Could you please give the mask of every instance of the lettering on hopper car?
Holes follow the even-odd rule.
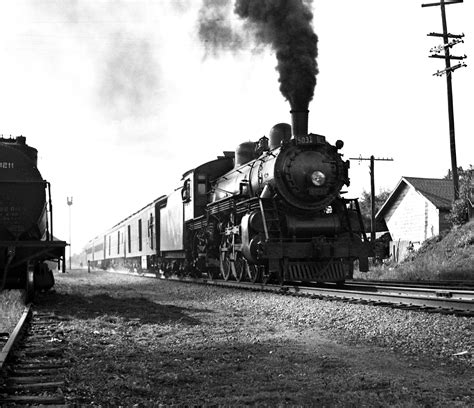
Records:
[[[21,210],[21,207],[9,206],[0,206],[0,213],[6,213],[14,215],[18,215]]]
[[[14,224],[18,223],[20,218],[22,214],[22,209],[21,207],[9,206],[0,206],[0,218],[5,225],[10,225],[9,229],[11,230],[11,226]]]
[[[0,169],[13,169],[14,167],[14,162],[0,162]]]

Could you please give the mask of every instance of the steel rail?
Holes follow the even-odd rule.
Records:
[[[201,283],[222,287],[246,289],[309,297],[332,300],[338,300],[355,303],[360,303],[394,307],[407,309],[412,308],[416,310],[459,315],[469,317],[474,316],[474,291],[457,291],[457,297],[440,295],[438,288],[433,290],[417,288],[404,288],[398,287],[392,288],[382,287],[378,288],[372,285],[367,285],[365,290],[357,290],[344,288],[314,287],[291,285],[263,284],[256,284],[249,282],[223,281],[201,279],[199,280],[189,278],[173,279],[179,281]]]
[[[378,293],[386,293],[395,294],[401,296],[415,297],[416,296],[428,298],[441,298],[465,300],[474,300],[474,290],[456,288],[454,287],[450,288],[444,287],[429,287],[429,285],[425,287],[419,286],[411,287],[413,286],[403,286],[381,285],[377,283],[370,284],[354,283],[348,283],[343,288],[364,291],[375,291]]]
[[[399,307],[415,307],[423,309],[433,309],[429,311],[449,312],[455,314],[459,314],[474,315],[474,292],[467,293],[468,291],[460,297],[452,297],[443,293],[440,295],[439,291],[434,292],[427,290],[423,292],[418,289],[408,288],[394,288],[397,290],[391,291],[384,287],[384,291],[377,291],[373,292],[369,291],[340,289],[312,288],[299,287],[294,291],[310,295],[321,295],[328,298],[336,298],[344,300],[359,302],[388,304]]]
[[[415,287],[431,288],[452,289],[456,289],[469,290],[474,289],[474,280],[456,281],[413,281],[391,280],[380,280],[358,279],[352,279],[350,280],[346,280],[346,285],[355,284],[370,284],[382,286],[397,286],[408,287],[406,286]]]
[[[32,307],[31,303],[25,306],[24,311],[17,324],[15,328],[9,337],[6,344],[5,344],[0,353],[0,370],[2,370],[14,346],[19,338],[19,336],[25,326],[26,321],[30,315]]]

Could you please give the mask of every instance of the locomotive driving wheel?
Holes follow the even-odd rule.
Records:
[[[234,224],[233,219],[233,215],[231,214],[230,218],[225,226],[221,244],[220,247],[220,268],[221,274],[224,280],[230,280],[231,276],[235,276],[234,269],[233,260],[234,256],[234,243],[235,237],[232,231]]]
[[[230,278],[231,274],[231,262],[229,254],[230,253],[226,250],[222,250],[221,248],[220,257],[220,269],[223,279],[227,281]]]
[[[235,278],[238,282],[242,281],[245,275],[245,259],[240,251],[235,251],[234,256],[234,260],[231,264],[232,273]]]
[[[245,266],[246,274],[249,280],[253,283],[257,283],[261,282],[262,272],[262,270],[263,266],[248,262],[249,261],[245,260]]]

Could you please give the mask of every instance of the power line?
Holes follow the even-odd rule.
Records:
[[[372,155],[368,158],[363,158],[360,154],[358,158],[348,158],[351,160],[358,160],[360,165],[361,161],[369,160],[370,164],[369,168],[371,183],[371,243],[373,244],[375,241],[375,200],[375,169],[374,164],[375,166],[375,161],[393,161],[393,158],[376,158]]]
[[[455,70],[467,66],[463,61],[467,56],[454,56],[450,55],[450,49],[455,45],[463,42],[464,34],[454,34],[448,33],[447,27],[447,23],[445,6],[452,4],[463,3],[463,0],[442,0],[437,3],[422,4],[422,7],[440,6],[442,19],[443,33],[429,33],[428,36],[443,38],[443,44],[433,48],[429,51],[434,53],[428,57],[434,58],[441,58],[445,60],[445,69],[436,71],[433,75],[439,76],[446,75],[447,83],[448,110],[450,137],[451,165],[453,178],[454,200],[459,199],[459,179],[457,165],[455,138],[454,113],[453,102],[452,79],[452,74]],[[451,66],[451,60],[456,60],[461,61],[455,65]],[[441,54],[444,50],[444,55]]]

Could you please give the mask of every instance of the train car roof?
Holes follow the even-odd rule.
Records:
[[[156,199],[141,208],[137,211],[123,219],[108,229],[103,233],[96,236],[88,241],[85,247],[93,245],[93,244],[97,239],[101,238],[123,223],[127,220],[131,218],[145,209],[150,206],[159,203],[165,203],[168,197],[167,195],[162,195]]]
[[[213,165],[217,164],[218,163],[224,164],[226,162],[230,164],[232,169],[234,159],[233,152],[224,152],[224,156],[220,156],[213,160],[204,163],[198,166],[183,173],[182,178],[183,179],[188,175],[192,173],[197,172],[207,167],[214,167]]]
[[[107,231],[113,230],[115,228],[127,220],[131,218],[142,211],[148,207],[152,206],[152,205],[166,201],[168,197],[167,195],[162,195],[156,199],[141,208],[137,211],[128,216],[120,221],[109,229]]]

